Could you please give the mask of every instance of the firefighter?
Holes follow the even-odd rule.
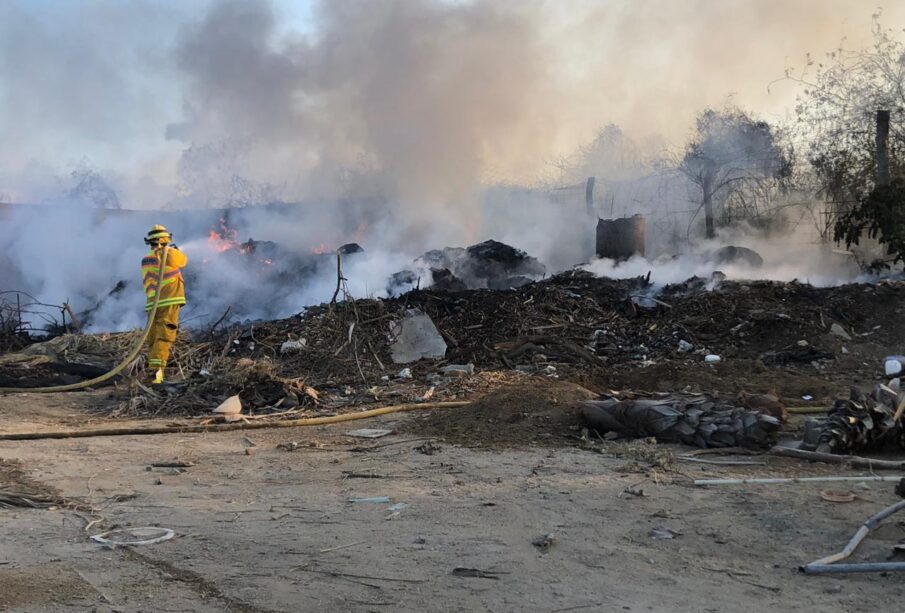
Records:
[[[160,292],[158,307],[149,334],[148,370],[153,378],[153,383],[158,384],[163,382],[165,369],[171,348],[177,337],[180,308],[186,303],[184,282],[181,270],[187,263],[187,256],[171,243],[172,235],[163,225],[155,225],[148,233],[144,241],[150,248],[150,252],[143,258],[141,266],[144,290],[147,298],[146,311],[150,311],[153,307],[156,294]],[[163,278],[159,288],[160,262],[165,245],[169,245]]]

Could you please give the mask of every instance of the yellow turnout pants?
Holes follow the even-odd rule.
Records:
[[[154,318],[148,338],[149,344],[148,366],[149,370],[154,371],[165,368],[170,354],[171,348],[177,337],[180,305],[173,305],[158,308]]]

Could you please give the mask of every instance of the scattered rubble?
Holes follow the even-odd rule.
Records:
[[[576,270],[508,291],[470,290],[454,294],[421,289],[390,299],[361,299],[309,307],[300,315],[281,320],[181,333],[171,361],[173,373],[186,384],[173,392],[151,393],[137,384],[122,387],[114,395],[118,415],[200,414],[237,393],[250,415],[295,410],[315,417],[393,398],[417,402],[431,389],[434,401],[475,396],[470,381],[483,372],[526,373],[549,384],[557,378],[604,392],[609,389],[718,391],[734,395],[741,390],[764,393],[771,390],[786,401],[808,395],[823,403],[848,388],[854,378],[873,380],[883,359],[896,351],[885,342],[905,336],[905,320],[901,316],[905,285],[897,282],[822,288],[796,283],[722,281],[715,289],[709,279],[694,279],[656,289],[645,277],[618,280],[601,278]],[[67,335],[0,358],[0,381],[9,386],[41,385],[61,373],[48,370],[74,364],[114,365],[133,341],[136,333],[101,335]],[[412,379],[397,378],[391,323],[411,320],[421,322],[414,340],[430,340],[429,358],[407,363]],[[828,330],[837,322],[855,333],[842,354]],[[474,368],[456,378],[443,368],[472,364]],[[700,369],[706,355],[720,355],[721,361]],[[142,363],[138,361],[131,372],[142,373]],[[632,296],[657,297],[653,300],[632,300]],[[426,349],[414,342],[405,348]]]

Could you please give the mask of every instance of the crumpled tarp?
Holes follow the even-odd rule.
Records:
[[[614,397],[605,396],[600,399],[583,402],[581,409],[581,415],[587,427],[601,434],[615,432],[624,436],[639,438],[655,437],[659,441],[692,445],[703,448],[712,447],[765,447],[771,445],[775,434],[781,428],[781,421],[770,415],[741,408],[707,395],[685,394],[672,394],[663,397],[620,400]]]

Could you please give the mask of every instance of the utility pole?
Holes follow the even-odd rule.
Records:
[[[587,213],[589,218],[595,218],[595,210],[593,196],[596,178],[592,176],[587,179],[585,196]]]
[[[884,186],[890,183],[888,148],[888,141],[890,122],[890,111],[886,110],[877,110],[876,115],[876,138],[877,182],[877,186]]]

